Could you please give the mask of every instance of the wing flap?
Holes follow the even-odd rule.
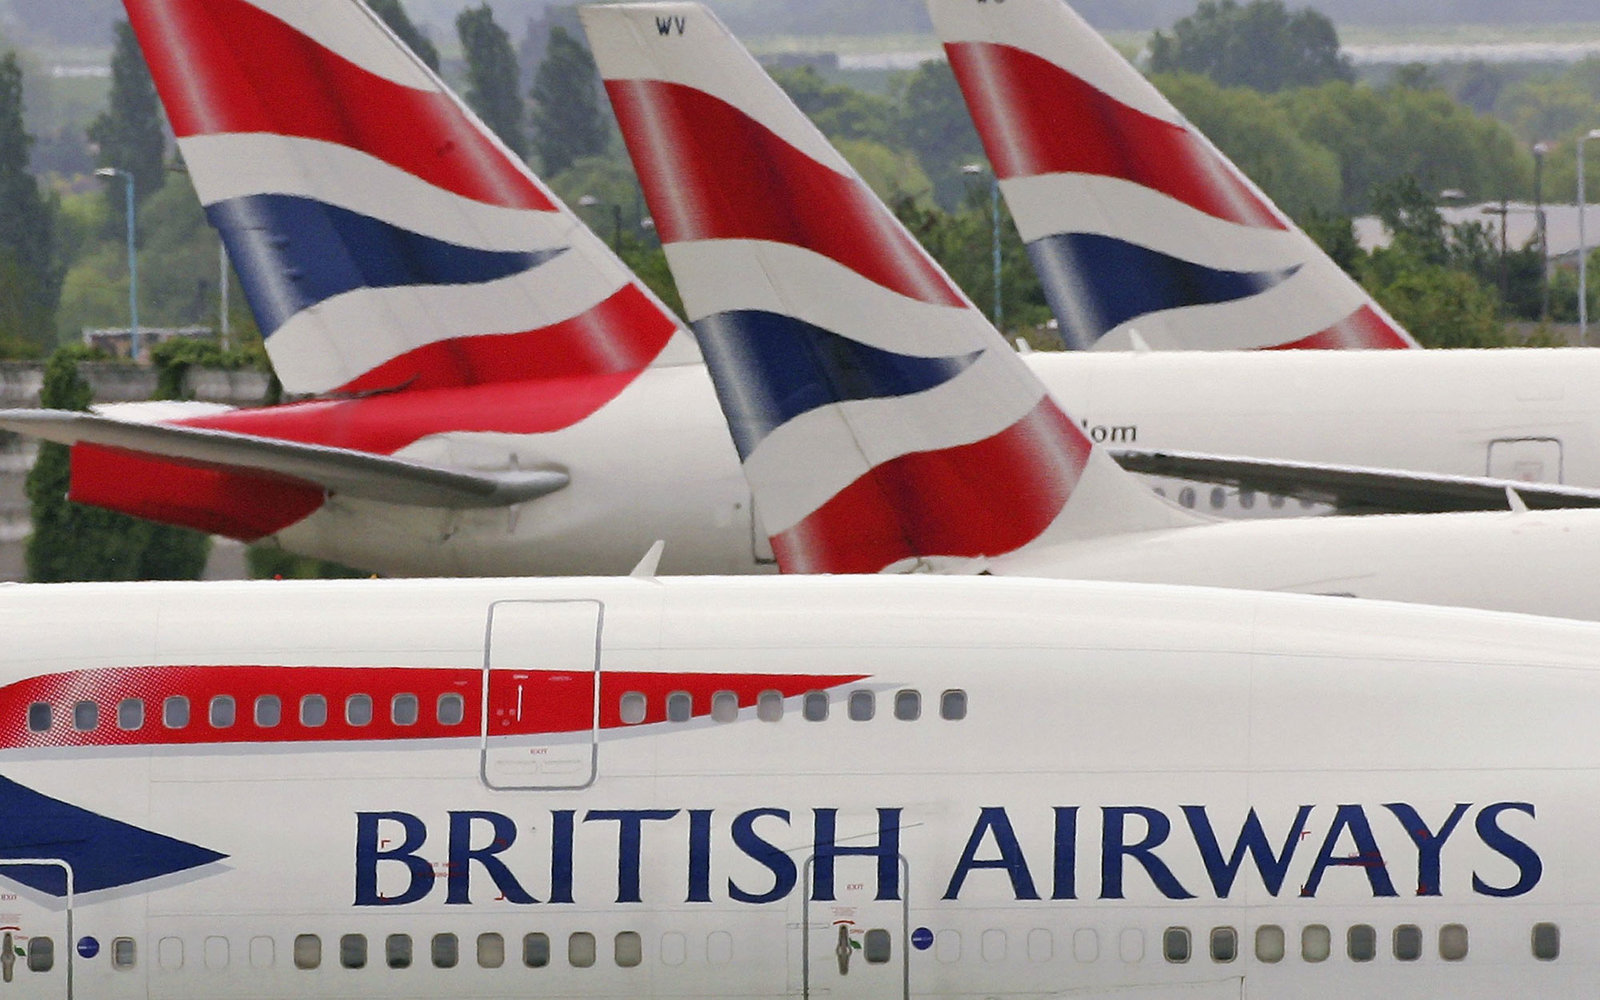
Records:
[[[1372,467],[1264,459],[1189,452],[1119,450],[1112,454],[1128,471],[1199,481],[1333,505],[1342,513],[1433,513],[1508,509],[1508,489],[1514,492],[1531,509],[1600,507],[1600,490],[1564,485],[1482,477],[1456,476]]]

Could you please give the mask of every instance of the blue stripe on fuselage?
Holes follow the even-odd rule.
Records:
[[[904,355],[873,347],[794,318],[765,311],[732,311],[709,316],[692,324],[714,382],[741,458],[747,458],[759,443],[776,428],[811,410],[846,401],[904,397],[943,385],[970,367],[983,352],[947,357],[925,357]]]
[[[1071,233],[1045,237],[1027,246],[1049,304],[1060,325],[1060,333],[1068,349],[1086,349],[1111,330],[1142,316],[1181,308],[1226,303],[1254,296],[1278,285],[1299,271],[1299,265],[1278,271],[1243,272],[1215,269],[1100,234]]]
[[[256,195],[217,203],[207,208],[208,219],[221,234],[264,336],[270,335],[294,315],[311,306],[359,288],[480,284],[514,275],[535,268],[566,251],[567,247],[544,251],[492,251],[462,246],[415,233],[364,215],[307,198],[284,195]]]

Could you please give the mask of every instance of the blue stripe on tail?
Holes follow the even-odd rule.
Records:
[[[840,402],[908,396],[943,385],[970,367],[983,351],[951,357],[924,357],[904,355],[876,348],[788,316],[762,311],[732,311],[709,316],[693,324],[742,460],[776,428],[809,411]]]
[[[415,233],[367,216],[308,198],[283,195],[257,195],[217,203],[206,210],[210,222],[221,233],[263,334],[270,335],[301,310],[359,288],[480,284],[532,270],[564,252],[567,248],[544,251],[491,251],[461,246]]]
[[[1060,325],[1061,336],[1069,349],[1087,349],[1110,331],[1141,316],[1181,308],[1230,302],[1258,295],[1282,283],[1298,271],[1299,265],[1278,271],[1242,272],[1215,269],[1100,234],[1069,233],[1046,237],[1027,246],[1049,304]]]

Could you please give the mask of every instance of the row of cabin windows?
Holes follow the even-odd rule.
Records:
[[[1213,487],[1209,492],[1209,503],[1212,509],[1221,510],[1226,507],[1228,492],[1224,487]],[[1197,503],[1197,494],[1195,488],[1186,486],[1178,491],[1177,502],[1186,508],[1195,508]],[[1240,509],[1253,510],[1257,502],[1257,493],[1247,490],[1239,490],[1237,496]],[[1269,509],[1280,510],[1284,508],[1287,498],[1281,495],[1269,494],[1267,498]],[[1302,510],[1310,510],[1316,506],[1315,501],[1303,499],[1297,502]],[[1153,492],[1163,497],[1168,496],[1165,487],[1155,487]]]
[[[338,944],[338,961],[341,968],[362,969],[379,958],[370,954],[367,935],[353,933],[340,936]],[[578,969],[596,966],[599,957],[599,943],[595,933],[574,931],[567,939],[567,964]],[[482,968],[500,968],[507,962],[507,944],[502,934],[490,932],[476,935],[474,950],[475,963]],[[461,942],[457,935],[450,933],[433,934],[427,945],[429,962],[435,968],[453,968],[461,963]],[[381,961],[390,969],[407,969],[415,960],[413,938],[406,934],[390,934],[383,938]],[[643,960],[643,943],[639,932],[625,931],[615,934],[612,943],[612,959],[619,968],[639,967]],[[550,965],[552,958],[551,940],[546,933],[528,933],[522,937],[520,961],[524,967],[540,968]],[[319,968],[323,961],[321,937],[314,934],[300,934],[294,940],[293,957],[295,968],[306,970]]]
[[[1379,956],[1379,937],[1377,929],[1371,925],[1357,924],[1349,927],[1345,935],[1345,954],[1353,962],[1371,962]],[[1328,960],[1333,954],[1333,933],[1327,925],[1311,924],[1301,928],[1299,954],[1304,961],[1315,963]],[[1424,950],[1424,931],[1416,924],[1403,924],[1395,927],[1390,937],[1390,951],[1395,960],[1405,962],[1421,960]],[[1256,929],[1254,945],[1257,960],[1268,964],[1282,961],[1288,953],[1287,934],[1279,925],[1262,925]],[[1464,961],[1469,951],[1469,931],[1463,924],[1446,924],[1438,929],[1437,952],[1442,961]],[[1530,935],[1530,950],[1535,959],[1552,962],[1560,956],[1560,928],[1556,923],[1542,922],[1534,925]],[[1216,927],[1210,931],[1209,952],[1213,962],[1226,963],[1236,960],[1239,953],[1238,935],[1234,927]],[[1192,950],[1190,929],[1185,927],[1168,927],[1163,935],[1163,955],[1169,963],[1187,963],[1190,959]]]
[[[877,693],[871,690],[857,689],[848,693],[845,703],[847,717],[853,721],[870,721],[877,716]],[[901,721],[918,721],[923,715],[921,691],[904,689],[893,693],[892,702],[893,717]],[[622,696],[619,707],[621,720],[628,725],[642,724],[648,716],[649,701],[645,693],[627,692]],[[770,690],[759,693],[756,704],[757,719],[767,722],[780,722],[785,714],[785,697],[781,691]],[[939,697],[939,717],[949,722],[966,719],[968,708],[967,693],[962,690],[947,690]],[[808,721],[818,722],[828,720],[832,699],[826,691],[811,691],[801,698],[801,716]],[[740,708],[738,693],[731,691],[717,691],[711,697],[711,718],[718,722],[731,722],[737,719]],[[688,691],[670,692],[666,698],[666,717],[669,722],[689,722],[694,716],[693,696]]]
[[[275,728],[283,722],[283,702],[277,695],[260,695],[252,701],[250,717],[257,728]],[[421,716],[421,700],[417,694],[403,693],[392,696],[389,705],[389,720],[393,725],[408,726],[418,724]],[[212,728],[225,729],[234,726],[238,720],[239,709],[235,698],[229,694],[211,697],[206,707],[206,718]],[[312,728],[325,726],[329,719],[328,698],[319,694],[307,694],[298,699],[298,719],[301,726]],[[343,718],[348,725],[360,727],[370,725],[375,719],[374,699],[369,694],[351,694],[344,699]],[[161,724],[168,729],[181,729],[190,725],[192,716],[191,701],[185,696],[169,696],[161,702]],[[146,705],[142,699],[128,698],[118,702],[115,712],[116,727],[124,731],[137,731],[146,725]],[[450,726],[462,724],[465,716],[465,699],[458,693],[445,693],[436,698],[433,715],[439,724]],[[73,704],[71,712],[72,729],[82,732],[95,731],[100,725],[100,704],[86,699]],[[27,715],[28,729],[33,732],[48,732],[54,724],[53,706],[45,701],[29,704]]]

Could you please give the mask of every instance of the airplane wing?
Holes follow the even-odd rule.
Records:
[[[1482,477],[1456,476],[1369,467],[1261,459],[1188,452],[1119,450],[1112,455],[1129,471],[1217,484],[1333,505],[1343,513],[1427,513],[1508,509],[1508,490],[1514,491],[1529,508],[1600,507],[1600,489]]]
[[[76,411],[36,410],[0,410],[0,429],[69,445],[81,442],[136,452],[190,465],[268,474],[314,484],[330,493],[409,506],[443,508],[484,508],[506,506],[554,493],[571,481],[566,471],[551,469],[497,472],[466,472],[384,455],[179,425],[128,422]]]

